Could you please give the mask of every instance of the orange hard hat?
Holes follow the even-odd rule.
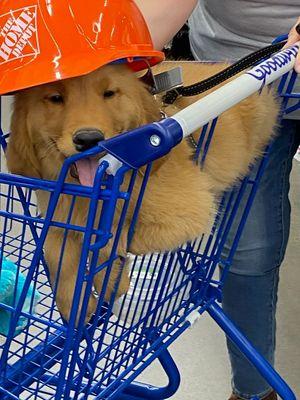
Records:
[[[104,65],[118,61],[127,62],[133,70],[137,71],[156,64],[163,60],[164,56],[162,52],[154,50],[150,34],[144,19],[133,0],[0,0],[0,95],[42,84],[86,74]]]

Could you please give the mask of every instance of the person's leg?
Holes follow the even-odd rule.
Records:
[[[263,176],[235,255],[231,268],[225,282],[223,294],[223,309],[261,353],[270,363],[274,365],[275,337],[276,324],[275,317],[279,276],[279,268],[284,256],[289,235],[290,219],[290,205],[288,197],[289,187],[289,177],[292,165],[292,158],[299,144],[300,126],[300,121],[285,120],[272,147],[269,161]],[[232,378],[233,392],[243,398],[249,398],[255,395],[261,398],[271,391],[270,387],[233,344],[228,339],[227,343],[232,369]],[[223,253],[224,258],[228,254],[233,238],[229,237]]]

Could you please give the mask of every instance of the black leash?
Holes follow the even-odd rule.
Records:
[[[216,86],[239,73],[248,68],[255,65],[255,64],[276,52],[282,49],[282,48],[286,43],[286,41],[282,41],[268,46],[258,50],[246,56],[238,61],[227,68],[212,76],[200,82],[188,86],[184,86],[168,91],[163,98],[164,104],[168,105],[174,103],[178,96],[193,96],[198,95]]]

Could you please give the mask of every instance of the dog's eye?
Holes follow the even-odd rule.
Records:
[[[115,96],[116,92],[117,91],[110,90],[106,90],[105,92],[104,90],[103,97],[106,98],[111,98]]]
[[[58,94],[53,94],[55,95],[51,95],[46,98],[52,103],[57,104],[63,104],[64,100],[62,95]]]

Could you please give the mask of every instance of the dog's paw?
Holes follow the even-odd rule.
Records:
[[[97,302],[98,302],[97,298],[93,295],[91,295],[90,298],[86,314],[85,319],[85,325],[90,321],[92,317],[96,310],[97,306]]]
[[[126,270],[124,270],[119,284],[116,296],[116,298],[118,298],[127,293],[129,289],[130,285],[130,281],[127,268],[124,269]]]
[[[99,296],[103,295],[102,291],[105,290],[104,296],[105,302],[111,302],[112,299],[116,300],[124,294],[126,294],[130,286],[130,282],[127,263],[123,267],[120,261],[116,261],[113,266],[111,270],[107,286],[103,289],[103,284],[105,277],[105,271],[101,271],[95,276],[94,281],[95,288]],[[121,277],[120,276],[120,268],[122,268]]]
[[[67,296],[62,299],[58,297],[56,299],[57,308],[61,315],[63,320],[69,323],[72,308],[73,300],[73,298],[67,298]],[[92,315],[95,313],[97,305],[97,300],[95,296],[91,294],[89,301],[84,320],[84,324],[86,325],[91,319]],[[77,310],[76,317],[76,327],[77,327],[81,316],[82,306],[82,302],[81,300]]]

